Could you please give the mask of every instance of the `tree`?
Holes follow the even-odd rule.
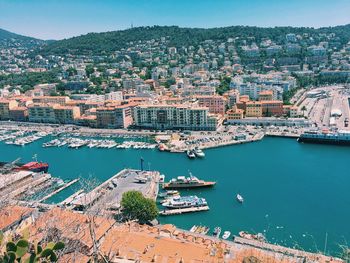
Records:
[[[128,191],[123,194],[121,202],[122,212],[123,216],[128,220],[137,220],[141,223],[145,223],[152,220],[156,218],[158,214],[158,209],[154,200],[144,197],[141,192],[135,191]]]
[[[90,77],[91,74],[95,72],[95,70],[93,66],[94,65],[88,65],[88,67],[87,65],[85,69],[87,77]]]
[[[69,76],[73,76],[77,74],[77,70],[75,68],[71,67],[67,69],[67,72]]]

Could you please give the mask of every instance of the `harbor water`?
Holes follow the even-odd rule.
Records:
[[[210,211],[163,217],[159,217],[160,223],[170,223],[187,230],[194,225],[204,225],[211,228],[210,233],[218,225],[223,231],[228,230],[235,234],[242,230],[254,233],[261,232],[265,234],[269,242],[311,251],[319,251],[338,255],[341,246],[350,243],[350,180],[349,171],[350,151],[348,147],[305,144],[298,144],[295,139],[273,138],[266,138],[258,142],[207,150],[205,159],[189,160],[185,154],[175,154],[146,149],[100,149],[83,147],[79,149],[70,149],[66,147],[57,147],[43,148],[42,143],[51,139],[45,138],[23,147],[0,143],[0,161],[12,161],[20,156],[23,162],[31,161],[34,154],[41,160],[50,164],[50,173],[65,180],[76,178],[94,178],[102,182],[124,168],[140,168],[140,158],[143,156],[145,168],[159,171],[165,175],[167,180],[180,175],[186,175],[190,172],[201,179],[217,181],[215,187],[206,189],[181,191],[182,195],[196,195],[206,198]],[[79,183],[50,198],[47,202],[60,202],[80,188]],[[245,200],[242,205],[235,200],[237,193],[241,194]]]

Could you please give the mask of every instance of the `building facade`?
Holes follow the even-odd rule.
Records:
[[[216,130],[218,124],[218,120],[215,116],[210,116],[208,108],[181,104],[183,105],[139,105],[134,108],[134,124],[136,127],[152,129],[159,129],[163,130],[169,129],[192,130]]]

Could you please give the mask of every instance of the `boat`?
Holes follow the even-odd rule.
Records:
[[[215,227],[213,232],[213,236],[217,237],[218,238],[220,236],[221,232],[221,227]]]
[[[164,151],[165,149],[165,145],[163,144],[159,144],[158,148],[160,151]]]
[[[243,203],[244,202],[244,198],[239,194],[237,194],[236,197],[237,201],[241,203]]]
[[[160,183],[164,183],[165,177],[164,173],[163,175],[162,173],[159,177],[159,181]]]
[[[48,163],[36,162],[33,161],[23,165],[16,169],[18,170],[22,170],[36,172],[42,172],[47,173],[49,168],[49,167]]]
[[[171,179],[168,183],[163,184],[163,189],[167,189],[188,188],[210,187],[215,185],[217,183],[215,182],[207,182],[203,180],[201,180],[194,176],[190,173],[189,175],[191,175],[189,177],[181,176],[179,176],[176,178]]]
[[[158,194],[159,197],[166,197],[179,195],[179,192],[175,190],[171,190]]]
[[[186,196],[182,197],[180,196],[176,196],[169,199],[161,205],[163,206],[170,209],[186,208],[193,207],[198,207],[207,206],[207,203],[205,199],[204,198],[200,198],[196,196]]]
[[[321,131],[317,130],[309,130],[311,131],[306,131],[300,135],[297,141],[301,143],[308,143],[323,144],[344,145],[350,145],[350,132],[348,131],[333,131],[325,130]]]
[[[262,242],[266,242],[266,238],[262,233],[254,234],[249,233],[245,231],[240,231],[239,234],[240,237],[251,240],[257,240]]]
[[[193,159],[196,157],[195,153],[191,150],[187,150],[186,155],[187,153],[188,158]]]
[[[194,233],[198,227],[197,225],[193,225],[191,229],[190,228],[190,232]]]
[[[199,148],[195,148],[194,151],[193,151],[196,156],[200,158],[204,158],[205,156],[204,152],[200,149]]]
[[[222,239],[226,240],[227,239],[230,237],[231,233],[230,231],[225,231],[222,237]]]

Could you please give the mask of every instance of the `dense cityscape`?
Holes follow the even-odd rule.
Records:
[[[244,156],[243,147],[258,147],[267,141],[289,140],[285,151],[291,151],[297,145],[329,144],[316,150],[326,152],[333,147],[350,145],[349,109],[350,83],[350,25],[318,28],[302,27],[284,27],[264,28],[244,26],[220,27],[207,29],[164,26],[135,27],[131,24],[129,29],[99,33],[92,33],[62,40],[41,40],[0,29],[0,194],[0,262],[48,262],[175,262],[349,262],[350,252],[346,241],[350,237],[345,225],[342,237],[326,229],[324,233],[317,233],[321,227],[308,231],[291,227],[282,239],[277,235],[288,222],[271,224],[268,210],[250,216],[261,218],[247,229],[241,229],[242,222],[251,223],[246,217],[218,226],[213,210],[225,217],[226,208],[219,210],[213,196],[214,191],[229,195],[234,209],[248,209],[253,199],[248,189],[241,189],[215,172],[220,160],[219,150],[240,149],[225,162],[232,167],[224,172],[235,174],[243,169],[243,175],[259,163],[268,163],[271,172],[283,178],[283,172],[270,167],[278,166],[276,150],[263,156],[254,148],[247,154],[249,163],[240,169],[238,160]],[[64,166],[91,166],[90,170],[76,170],[63,176],[56,164],[64,161]],[[110,168],[94,173],[94,164],[116,166],[120,171]],[[348,206],[350,196],[340,193],[341,205]],[[304,151],[306,163],[314,148],[298,149]],[[204,166],[202,174],[191,174],[198,164]],[[171,166],[174,177],[157,168]],[[332,209],[333,216],[346,220],[342,213]],[[292,192],[304,194],[302,186]],[[337,181],[345,187],[347,181],[342,178]],[[313,237],[311,245],[304,241],[309,236]],[[210,158],[217,154],[217,163]],[[202,163],[212,160],[208,167]],[[348,158],[344,151],[341,157]]]

